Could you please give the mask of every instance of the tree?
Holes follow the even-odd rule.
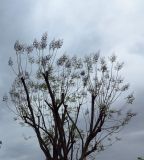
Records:
[[[115,102],[121,97],[125,96],[126,102],[131,104],[134,99],[133,94],[126,96],[125,92],[129,89],[129,84],[124,84],[124,80],[119,74],[124,64],[117,62],[116,56],[112,55],[107,62],[104,57],[100,57],[99,52],[80,58],[76,56],[71,57],[65,54],[59,56],[58,51],[64,42],[61,40],[53,40],[47,45],[47,35],[45,32],[40,41],[34,40],[33,45],[27,46],[16,41],[14,48],[16,52],[16,62],[10,58],[8,62],[16,76],[14,81],[10,90],[10,98],[15,107],[14,112],[16,112],[17,117],[14,119],[20,119],[25,124],[31,127],[34,131],[38,139],[39,145],[47,160],[75,160],[94,159],[95,153],[104,150],[106,146],[108,146],[112,144],[114,140],[114,134],[120,131],[129,121],[135,114],[128,110],[127,112],[118,106],[114,106]],[[3,100],[7,102],[7,97],[5,96]]]

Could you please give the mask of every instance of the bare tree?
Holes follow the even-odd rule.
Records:
[[[132,103],[134,99],[133,94],[126,96],[126,93],[129,87],[129,84],[124,84],[124,80],[120,75],[120,71],[123,67],[123,63],[118,63],[115,55],[110,56],[107,61],[104,57],[100,57],[99,52],[80,58],[77,56],[70,57],[69,55],[63,54],[59,56],[58,51],[64,42],[61,40],[54,40],[47,44],[47,35],[45,32],[40,41],[34,40],[33,45],[27,46],[16,41],[14,48],[16,52],[16,57],[15,62],[10,57],[9,64],[16,75],[16,77],[11,87],[10,94],[11,100],[15,106],[14,111],[24,124],[26,124],[34,130],[38,140],[39,145],[47,160],[74,160],[95,159],[95,153],[104,150],[106,146],[108,146],[112,144],[114,140],[114,134],[120,131],[129,121],[135,114],[130,111],[126,112],[124,108],[120,108],[115,102],[120,97],[125,99],[127,103]],[[7,98],[5,95],[4,99],[7,103]]]

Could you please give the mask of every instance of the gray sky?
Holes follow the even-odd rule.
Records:
[[[49,39],[58,38],[64,38],[64,44],[63,49],[69,54],[78,54],[80,55],[93,52],[99,49],[101,50],[101,54],[108,56],[112,53],[115,52],[119,59],[125,62],[123,74],[127,81],[130,82],[132,90],[134,91],[136,100],[131,108],[138,113],[138,114],[120,134],[122,141],[116,143],[110,148],[98,155],[98,159],[102,160],[106,159],[109,160],[113,159],[118,160],[136,160],[136,157],[144,154],[144,106],[144,89],[143,85],[144,79],[144,69],[143,71],[144,63],[144,0],[63,0],[22,0],[24,1],[16,0],[11,1],[9,0],[0,0],[0,71],[1,75],[0,82],[0,98],[8,91],[13,79],[13,75],[7,64],[8,58],[14,55],[13,45],[17,39],[23,42],[32,42],[34,38],[40,38],[43,32],[48,32]],[[0,150],[0,159],[7,160],[25,160],[29,159],[36,160],[42,160],[43,155],[40,151],[32,131],[28,129],[20,127],[13,119],[14,115],[10,112],[2,102],[0,102],[0,137],[3,142],[3,146]],[[32,139],[25,141],[24,136],[33,135]]]

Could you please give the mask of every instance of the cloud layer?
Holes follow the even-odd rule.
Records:
[[[64,38],[64,46],[62,50],[67,52],[69,54],[75,54],[82,55],[101,50],[101,54],[108,56],[112,53],[115,52],[121,60],[125,62],[125,69],[123,70],[123,74],[126,80],[130,82],[133,91],[135,92],[136,100],[132,108],[139,114],[123,131],[120,135],[123,140],[115,144],[110,148],[101,154],[97,155],[99,160],[106,159],[108,160],[113,159],[119,160],[123,159],[128,160],[135,160],[137,156],[143,154],[144,136],[144,128],[142,124],[144,120],[143,111],[144,111],[143,106],[144,102],[143,97],[144,91],[143,87],[144,75],[143,67],[144,67],[144,21],[144,0],[108,0],[110,1],[102,0],[101,1],[95,0],[78,0],[80,1],[72,0],[30,0],[21,1],[17,0],[13,0],[13,3],[7,0],[1,2],[0,9],[0,64],[0,71],[1,75],[0,82],[0,95],[1,97],[7,92],[12,82],[13,75],[8,66],[7,63],[9,57],[14,55],[13,45],[17,39],[25,43],[31,43],[35,37],[39,38],[43,32],[48,32],[49,39],[58,38]],[[32,131],[28,129],[19,127],[17,123],[12,120],[12,114],[6,108],[4,104],[0,102],[0,136],[4,143],[0,151],[0,159],[7,160],[28,160],[26,159],[43,160],[42,155],[37,144],[33,138],[29,142],[24,141],[22,135],[26,132],[33,135]]]

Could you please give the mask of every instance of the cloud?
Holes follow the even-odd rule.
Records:
[[[143,98],[143,89],[144,73],[143,69],[144,63],[144,49],[143,45],[144,39],[144,0],[108,0],[110,1],[102,0],[101,1],[95,0],[78,0],[80,1],[72,0],[40,0],[27,0],[23,1],[15,0],[11,3],[7,0],[0,3],[0,20],[1,18],[0,27],[0,71],[1,75],[0,84],[0,94],[1,98],[10,88],[14,76],[7,64],[8,58],[14,56],[13,45],[17,39],[25,43],[31,43],[34,38],[39,38],[43,32],[47,31],[50,40],[54,38],[64,38],[64,45],[61,52],[65,51],[69,54],[77,54],[80,56],[84,54],[94,52],[100,49],[102,55],[109,56],[112,52],[116,52],[120,60],[126,62],[122,74],[131,85],[131,87],[135,94],[136,99],[133,107],[134,111],[138,112],[138,116],[126,127],[120,135],[122,136],[123,140],[119,142],[98,156],[99,159],[114,159],[119,160],[123,159],[127,160],[131,159],[133,160],[142,153],[143,139],[143,127],[142,123],[144,119],[142,112],[144,103]],[[0,115],[0,136],[2,138],[4,145],[0,151],[0,158],[4,160],[12,160],[17,158],[19,160],[36,159],[41,159],[42,155],[35,141],[29,140],[31,141],[27,143],[21,139],[24,132],[33,133],[29,130],[20,128],[17,123],[12,121],[12,114],[6,109],[5,105],[1,102]]]

